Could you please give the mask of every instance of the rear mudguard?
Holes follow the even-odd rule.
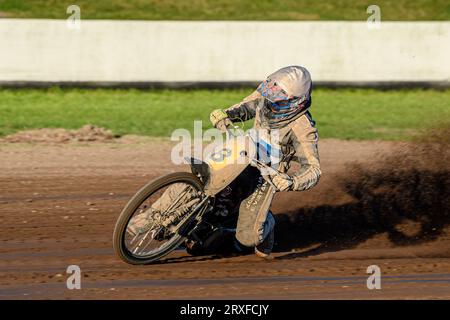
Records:
[[[192,158],[186,158],[186,160],[189,164],[191,168],[191,171],[194,175],[199,176],[205,187],[207,186],[210,180],[210,169],[207,163],[198,159]]]

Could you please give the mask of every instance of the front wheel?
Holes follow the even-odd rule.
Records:
[[[177,248],[186,239],[176,232],[191,213],[193,208],[200,203],[203,195],[203,184],[194,174],[186,172],[180,172],[167,175],[152,181],[139,190],[127,204],[122,211],[115,226],[113,237],[114,250],[123,261],[132,264],[146,264],[157,261]]]

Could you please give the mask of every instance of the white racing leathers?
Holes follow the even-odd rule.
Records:
[[[276,129],[281,150],[281,159],[277,166],[280,171],[287,173],[291,176],[293,183],[289,191],[301,191],[309,189],[316,185],[321,175],[318,148],[318,134],[311,116],[308,110],[304,110],[284,123],[278,123],[276,128],[272,128],[264,118],[266,99],[256,91],[239,103],[225,110],[233,122],[244,121],[254,118],[254,130],[266,130],[269,134]],[[236,234],[236,238],[242,245],[250,247],[259,245],[271,231],[275,224],[270,208],[273,197],[273,188],[261,177],[252,194],[241,202]],[[292,174],[288,172],[292,161],[300,163],[300,169]]]
[[[264,132],[263,136],[271,135],[276,129],[281,154],[277,169],[283,172],[288,172],[292,160],[300,163],[300,169],[290,175],[294,181],[289,191],[300,191],[309,189],[316,185],[321,175],[318,150],[318,135],[312,119],[310,113],[306,110],[291,118],[275,128],[271,128],[262,115],[267,101],[256,91],[240,103],[225,110],[232,121],[237,122],[241,120],[245,121],[254,118],[254,130]],[[261,177],[257,177],[258,181],[249,181],[250,195],[241,201],[236,233],[236,238],[242,245],[250,247],[259,245],[274,228],[275,220],[270,210],[271,203],[274,195],[273,187]],[[128,230],[133,234],[145,232],[157,221],[166,226],[182,214],[199,200],[194,197],[195,192],[183,190],[186,186],[182,184],[177,184],[169,187],[157,202],[131,219]],[[171,208],[173,202],[178,202]]]

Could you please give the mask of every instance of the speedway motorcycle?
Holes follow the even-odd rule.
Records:
[[[165,175],[150,182],[139,190],[124,207],[115,226],[113,238],[115,252],[124,261],[131,264],[145,264],[154,263],[178,248],[183,248],[192,255],[210,254],[224,243],[225,235],[233,234],[236,227],[240,202],[251,193],[258,179],[265,179],[274,193],[275,188],[270,178],[276,175],[286,175],[272,164],[279,161],[273,161],[274,147],[267,139],[261,138],[253,128],[246,133],[235,126],[226,129],[226,141],[212,147],[212,151],[201,160],[190,158],[186,159],[191,168],[191,172],[178,172]]]

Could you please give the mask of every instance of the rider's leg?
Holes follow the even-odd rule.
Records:
[[[261,247],[260,249],[267,253],[270,253],[274,241],[270,246],[270,241],[265,243],[263,242],[272,234],[275,223],[273,216],[269,210],[273,196],[272,186],[271,188],[261,177],[253,193],[241,202],[236,232],[236,238],[241,245],[248,247],[255,247],[263,244],[264,250]]]
[[[259,256],[265,258],[269,256],[272,251],[274,243],[274,230],[275,220],[270,210],[268,213],[266,223],[265,221],[264,225],[263,236],[264,234],[263,240],[259,244],[255,246],[255,253]]]

